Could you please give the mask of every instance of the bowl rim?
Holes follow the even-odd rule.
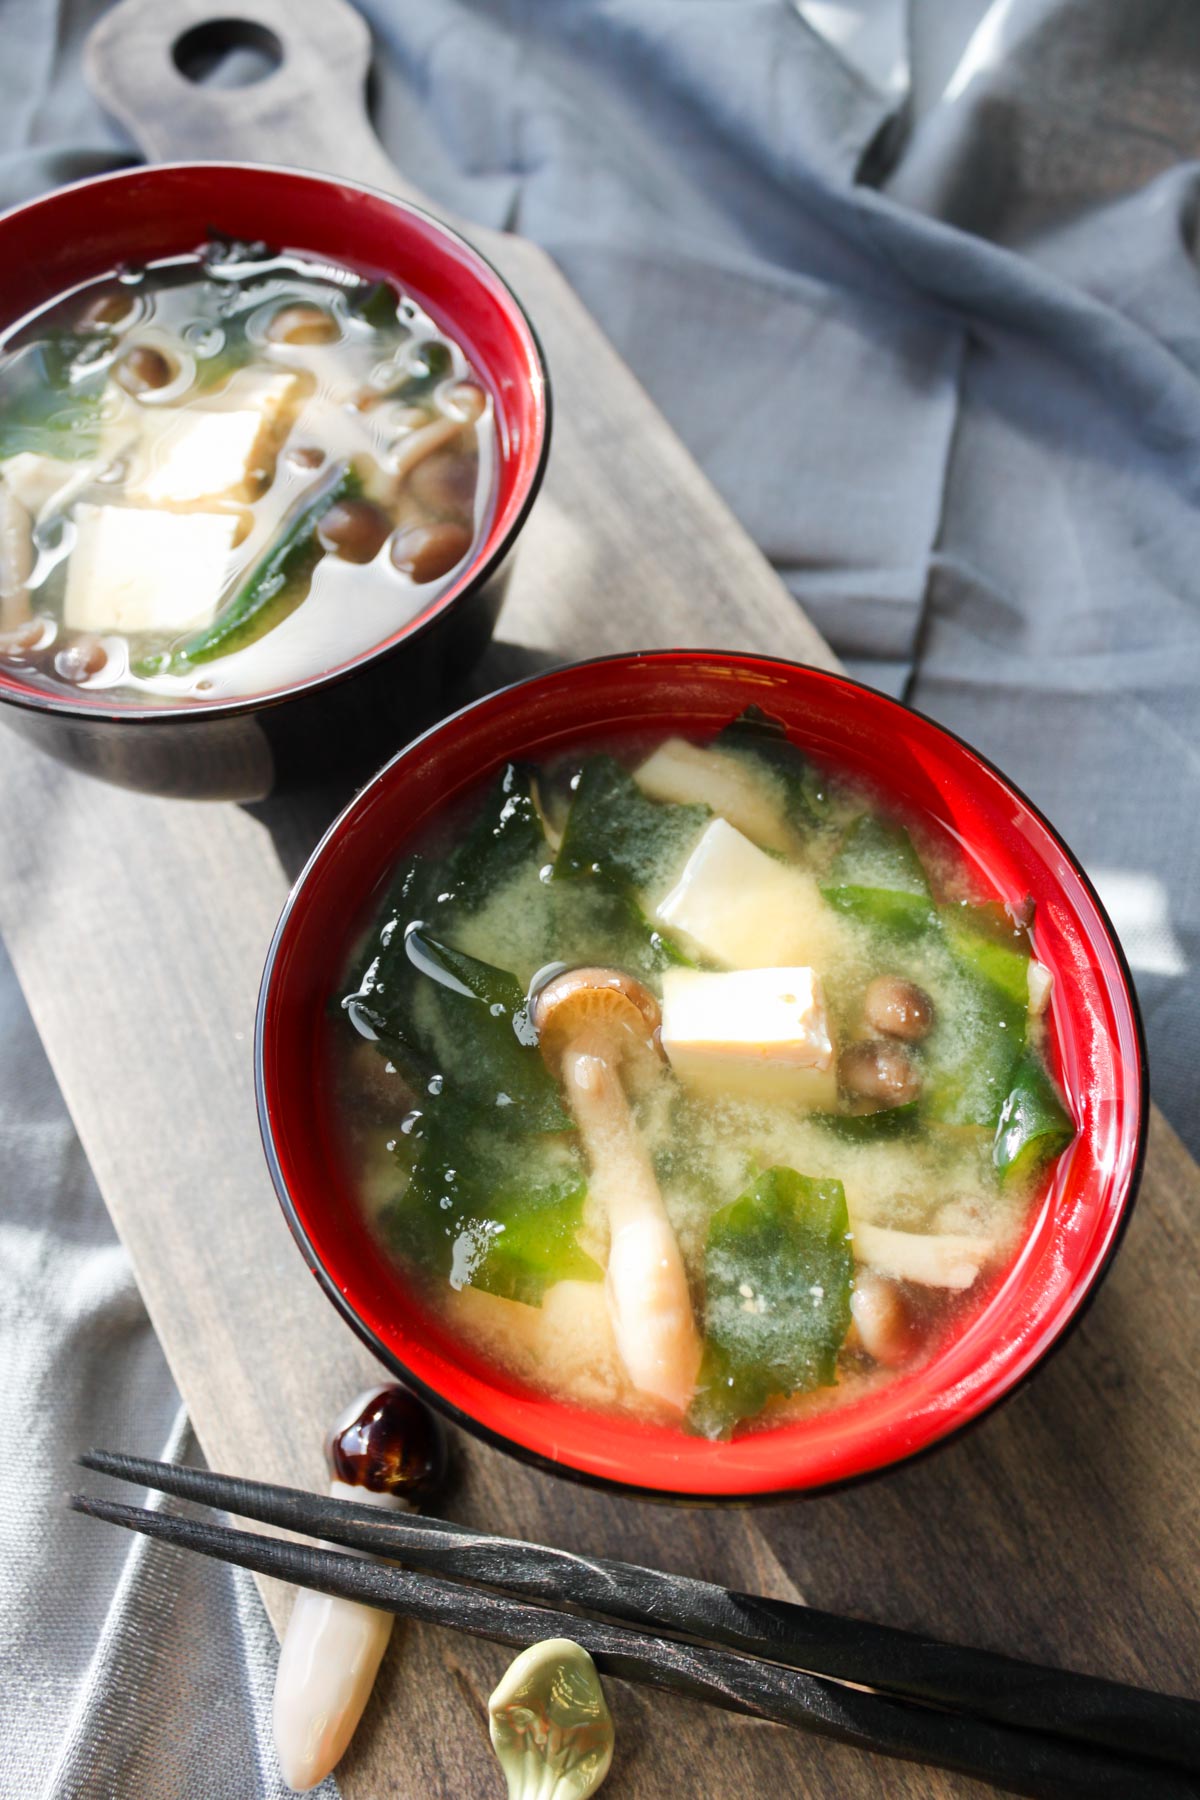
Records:
[[[544,478],[551,445],[554,407],[551,375],[541,339],[531,317],[507,279],[468,238],[429,209],[367,182],[284,163],[196,159],[178,159],[167,162],[140,163],[66,183],[0,211],[0,234],[10,220],[76,192],[170,173],[196,171],[243,175],[265,173],[355,191],[417,218],[491,274],[517,323],[528,336],[540,376],[541,392],[540,445],[526,492],[509,525],[489,555],[471,570],[460,586],[450,588],[400,634],[374,646],[345,664],[258,695],[240,695],[201,703],[107,706],[101,700],[85,701],[55,691],[11,688],[0,665],[0,703],[77,721],[145,727],[258,714],[291,701],[335,687],[398,653],[442,621],[445,615],[482,588],[509,556],[536,500]]]
[[[373,1354],[436,1410],[473,1437],[540,1471],[591,1488],[637,1500],[684,1506],[748,1508],[820,1497],[876,1480],[934,1454],[961,1437],[1017,1394],[1068,1340],[1090,1308],[1122,1244],[1138,1197],[1146,1159],[1151,1103],[1148,1054],[1143,1017],[1127,956],[1107,911],[1081,863],[1042,811],[998,766],[958,734],[904,701],[842,672],[758,652],[688,648],[634,650],[558,663],[477,697],[419,733],[384,763],[328,825],[289,891],[268,948],[257,999],[253,1054],[256,1109],[264,1154],[281,1209],[310,1270],[345,1321]],[[352,815],[410,754],[484,705],[569,671],[664,658],[703,662],[743,657],[833,683],[906,711],[943,736],[1010,791],[1046,831],[1085,890],[1110,943],[1133,1033],[1137,1079],[1137,1127],[1128,1179],[1111,1236],[1081,1287],[1069,1297],[1069,1309],[1039,1353],[992,1397],[913,1448],[901,1450],[880,1463],[818,1484],[707,1492],[641,1485],[558,1461],[485,1424],[417,1376],[356,1313],[350,1297],[329,1274],[302,1221],[283,1174],[267,1103],[265,1067],[267,1009],[281,945],[309,878],[351,822]]]

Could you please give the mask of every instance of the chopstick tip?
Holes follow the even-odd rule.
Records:
[[[148,1516],[144,1510],[88,1494],[74,1493],[67,1496],[67,1503],[71,1510],[115,1524],[131,1526],[136,1529],[140,1528],[141,1521]]]
[[[123,1460],[119,1453],[91,1447],[79,1453],[75,1458],[76,1466],[95,1472],[106,1473],[116,1473]]]

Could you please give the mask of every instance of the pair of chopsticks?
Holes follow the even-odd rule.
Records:
[[[86,1469],[410,1566],[398,1569],[342,1553],[86,1496],[72,1496],[73,1509],[278,1579],[515,1646],[564,1635],[585,1646],[603,1672],[775,1722],[796,1726],[881,1754],[955,1770],[1036,1800],[1191,1800],[1200,1794],[1200,1703],[1030,1663],[618,1561],[589,1559],[412,1513],[385,1513],[369,1506],[116,1453],[94,1451],[78,1459]]]

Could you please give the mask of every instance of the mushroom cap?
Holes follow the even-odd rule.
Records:
[[[600,967],[583,967],[565,971],[552,977],[533,996],[530,1012],[544,1059],[555,1067],[569,1044],[585,1039],[603,1040],[607,1051],[618,1059],[627,1052],[652,1046],[662,1054],[657,1035],[662,1021],[659,1001],[643,983],[622,971]]]

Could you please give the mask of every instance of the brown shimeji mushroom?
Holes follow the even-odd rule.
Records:
[[[899,1285],[876,1271],[859,1269],[850,1301],[853,1320],[852,1337],[873,1360],[886,1367],[900,1367],[910,1360],[920,1346],[920,1333]]]
[[[341,329],[336,319],[325,308],[310,302],[294,302],[280,308],[267,325],[266,336],[270,342],[297,346],[321,345],[335,342],[341,337]]]
[[[869,1027],[881,1035],[915,1043],[927,1037],[934,1023],[935,1015],[933,1003],[929,995],[917,985],[896,975],[884,974],[874,978],[867,988],[864,1000],[864,1016]]]
[[[317,1786],[339,1762],[361,1717],[392,1630],[393,1616],[360,1603],[301,1588],[281,1646],[274,1693],[273,1726],[280,1769],[289,1787],[300,1793]],[[399,1385],[383,1385],[359,1396],[335,1424],[326,1445],[333,1497],[400,1510],[412,1509],[441,1483],[445,1465],[445,1444],[441,1426],[423,1402]]]
[[[580,1133],[590,1169],[590,1191],[610,1226],[606,1292],[617,1348],[633,1386],[682,1413],[694,1392],[701,1352],[683,1260],[645,1146],[632,1115],[621,1078],[622,1064],[661,1054],[656,1040],[661,1017],[656,999],[640,982],[618,971],[584,967],[553,976],[534,996],[532,1015],[543,1056],[562,1081],[567,1101]]]

